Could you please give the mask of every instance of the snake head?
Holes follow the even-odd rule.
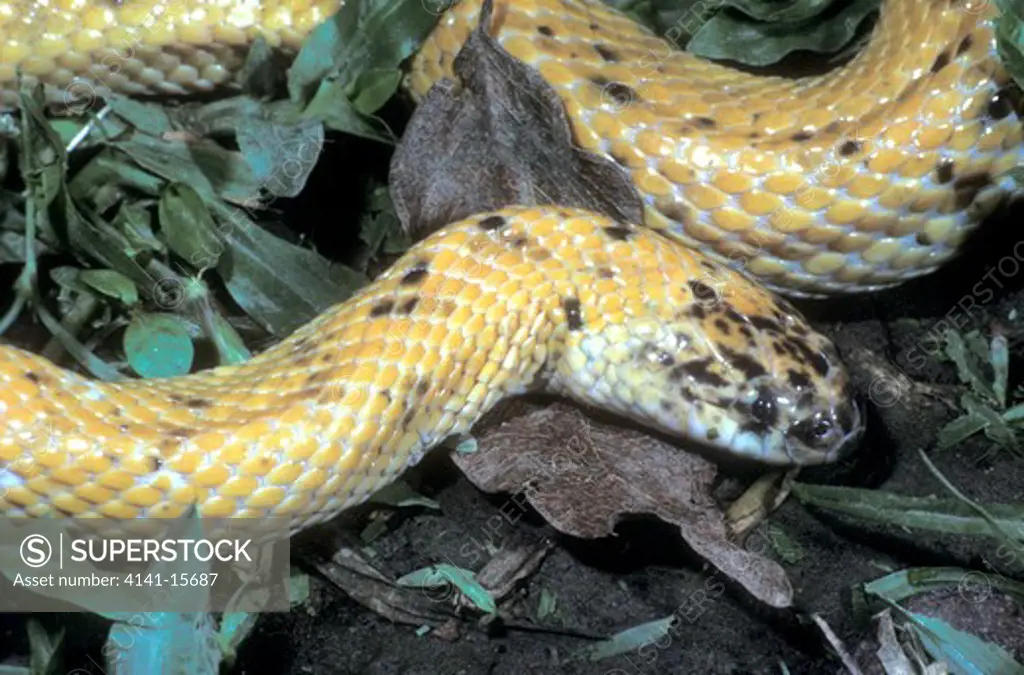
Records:
[[[835,462],[858,443],[864,428],[864,416],[837,351],[827,338],[811,329],[802,316],[788,304],[738,276],[728,280],[710,302],[701,301],[694,292],[646,298],[639,310],[617,322],[594,322],[569,335],[556,381],[559,392],[588,404],[621,415],[691,444],[711,449],[712,453],[779,466],[803,466]]]

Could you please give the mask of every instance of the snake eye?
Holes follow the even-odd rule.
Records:
[[[779,412],[775,398],[769,391],[761,390],[753,403],[751,404],[750,411],[751,416],[759,422],[767,426],[773,426],[778,422]]]
[[[775,404],[771,399],[762,396],[755,400],[751,408],[752,415],[759,421],[765,423],[769,423],[774,416],[775,410]]]

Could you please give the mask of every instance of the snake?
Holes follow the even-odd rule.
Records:
[[[14,346],[0,346],[0,513],[19,516],[178,517],[196,504],[204,517],[283,517],[295,533],[365,501],[446,438],[464,433],[501,400],[537,390],[563,396],[709,451],[778,467],[832,463],[858,446],[866,421],[837,348],[783,296],[839,296],[877,291],[932,272],[956,255],[981,222],[1016,193],[1005,173],[1020,163],[1023,146],[1012,81],[996,56],[994,7],[947,0],[884,0],[868,43],[848,62],[823,75],[784,79],[698,58],[598,0],[496,0],[489,30],[509,54],[537,70],[565,104],[575,143],[627,170],[644,204],[644,223],[625,222],[575,207],[516,205],[463,218],[423,238],[371,283],[250,360],[175,377],[99,382]],[[338,1],[162,0],[6,0],[0,3],[0,99],[15,107],[18,76],[41,83],[51,101],[78,102],[113,92],[136,96],[228,91],[255,38],[294,53],[311,30],[338,10]],[[454,58],[481,16],[481,0],[462,0],[446,10],[412,59],[404,87],[419,102],[439,79],[451,76]]]

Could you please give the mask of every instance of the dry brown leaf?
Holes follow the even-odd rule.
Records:
[[[355,549],[342,547],[327,561],[317,560],[314,564],[318,571],[352,598],[375,613],[397,623],[417,626],[428,625],[436,629],[445,626],[456,615],[442,598],[434,597],[429,589],[415,589],[398,586],[378,571]]]
[[[612,535],[618,521],[628,514],[651,514],[678,526],[685,541],[703,558],[748,590],[756,598],[774,607],[790,607],[794,591],[782,567],[773,561],[746,550],[730,539],[724,514],[711,495],[717,471],[715,465],[701,457],[641,433],[591,421],[577,409],[558,402],[546,408],[520,406],[521,414],[503,413],[504,419],[486,420],[476,428],[477,451],[453,456],[453,461],[478,488],[487,492],[520,492],[549,523],[563,533],[582,538],[598,538]]]
[[[496,602],[500,602],[514,591],[517,583],[536,572],[552,547],[551,542],[546,541],[532,544],[503,547],[494,555],[476,575],[476,581],[489,592]]]
[[[615,163],[584,151],[573,144],[570,124],[561,99],[536,70],[511,57],[486,31],[490,21],[489,7],[484,6],[479,23],[455,59],[453,69],[460,82],[437,81],[414,112],[392,158],[389,181],[394,207],[407,233],[416,240],[458,219],[512,205],[556,205],[585,208],[625,221],[643,223],[642,202],[627,173]]]

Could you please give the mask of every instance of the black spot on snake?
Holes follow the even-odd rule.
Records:
[[[428,274],[429,263],[425,261],[418,261],[401,279],[399,284],[406,285],[413,285],[418,284],[424,280]]]
[[[787,373],[787,378],[790,385],[799,390],[811,387],[811,379],[804,374],[795,370],[790,369]]]
[[[1013,106],[1007,89],[1000,89],[990,100],[987,106],[986,111],[987,116],[994,120],[1000,120],[1006,118],[1013,110]]]
[[[412,423],[415,419],[416,415],[416,408],[414,407],[406,411],[401,421],[401,426],[407,429]]]
[[[38,384],[42,381],[39,375],[32,371],[28,371],[24,373],[24,377],[31,382]]]
[[[691,214],[688,208],[681,204],[677,204],[665,202],[656,204],[655,208],[667,218],[672,221],[685,225],[692,221]],[[702,266],[711,271],[718,269],[702,260]]]
[[[731,334],[731,328],[729,323],[722,318],[719,318],[714,321],[715,328],[726,335]]]
[[[610,226],[603,228],[605,233],[610,237],[618,241],[628,241],[634,234],[631,228],[623,226]]]
[[[956,180],[953,185],[956,195],[956,207],[962,209],[970,205],[981,190],[991,184],[991,176],[987,171],[966,175],[961,177]]]
[[[407,315],[411,313],[418,303],[419,298],[413,297],[404,303],[399,309],[400,313]]]
[[[427,392],[429,388],[429,383],[424,380],[418,383],[416,387],[417,394],[422,396]]]
[[[537,32],[543,35],[551,37],[555,35],[555,32],[550,27],[545,25],[542,25],[537,28]]]
[[[310,385],[317,384],[329,378],[329,374],[324,371],[317,371],[312,373],[308,376],[306,380],[306,384]]]
[[[211,401],[207,399],[199,398],[191,398],[186,401],[186,405],[191,408],[198,408],[200,409],[209,407],[211,405]]]
[[[685,374],[691,377],[698,383],[713,386],[723,386],[727,384],[727,381],[719,375],[709,370],[712,363],[712,358],[705,358],[676,366],[670,371],[669,375],[672,380],[677,381],[681,379]]]
[[[950,56],[946,51],[940,53],[933,63],[931,70],[932,73],[938,73],[950,63]]]
[[[767,370],[757,361],[748,355],[733,350],[722,345],[721,349],[722,353],[733,367],[739,370],[747,379],[753,379],[767,374]]]
[[[598,271],[598,277],[605,279],[611,279],[615,277],[614,273],[611,269],[602,267]]]
[[[546,248],[537,246],[528,250],[527,256],[534,261],[540,262],[551,258],[552,256],[551,252]]]
[[[774,320],[763,316],[753,316],[749,318],[750,324],[759,330],[782,333],[783,329],[782,326]]]
[[[717,429],[713,428],[709,428],[706,432],[706,437],[708,441],[714,441],[718,439],[720,435],[720,433]]]
[[[569,329],[573,331],[583,328],[583,322],[581,314],[581,308],[579,299],[574,297],[563,298],[563,305]]]
[[[503,227],[507,224],[507,220],[504,217],[495,215],[483,219],[478,223],[478,227],[482,230],[487,231],[493,231]]]
[[[840,145],[838,150],[841,156],[848,157],[860,151],[861,145],[858,141],[847,141]]]
[[[193,430],[183,427],[176,427],[168,430],[167,433],[169,436],[180,439],[185,439],[190,438],[193,434]]]
[[[793,141],[800,142],[805,142],[813,138],[813,133],[805,131],[801,131],[794,134],[791,138]]]
[[[609,62],[617,62],[620,60],[620,56],[615,51],[604,45],[598,44],[594,46],[595,51],[599,54],[604,61]]]
[[[924,246],[928,246],[933,243],[930,238],[926,233],[917,233],[915,236],[915,240],[917,244]]]
[[[717,124],[714,119],[706,117],[699,117],[694,120],[698,126],[705,129],[715,128]]]
[[[590,30],[595,31],[599,30],[600,27],[599,24],[591,22],[589,25]]]
[[[521,248],[525,247],[527,243],[527,239],[524,237],[516,237],[510,241],[510,245],[514,248]]]
[[[690,308],[689,312],[691,316],[699,320],[704,320],[707,316],[707,312],[702,304],[695,304]]]
[[[957,57],[961,55],[969,49],[973,44],[973,39],[972,35],[968,34],[961,41],[958,46],[956,53]]]
[[[394,308],[394,302],[390,300],[383,300],[372,307],[370,313],[370,317],[380,317],[389,314]]]
[[[936,179],[938,183],[943,184],[949,183],[953,178],[955,164],[951,159],[943,159],[936,167]]]

